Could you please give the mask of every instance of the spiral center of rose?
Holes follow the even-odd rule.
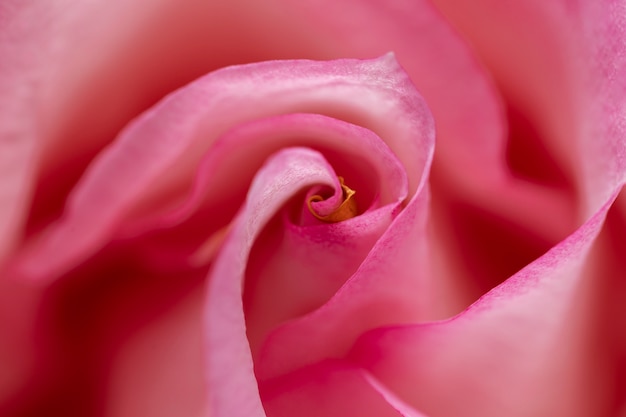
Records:
[[[357,213],[357,205],[354,196],[356,191],[344,184],[344,177],[338,177],[342,191],[342,203],[332,212],[324,216],[319,215],[312,206],[312,203],[326,200],[323,196],[317,194],[310,197],[307,202],[309,210],[316,218],[322,221],[330,223],[334,223],[346,220],[355,217]]]

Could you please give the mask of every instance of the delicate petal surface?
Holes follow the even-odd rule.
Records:
[[[246,281],[244,293],[244,309],[246,313],[248,338],[254,350],[264,338],[269,330],[279,323],[306,313],[324,304],[344,283],[360,265],[374,244],[389,226],[395,216],[402,208],[407,195],[407,180],[402,166],[381,139],[364,129],[332,119],[298,115],[282,117],[281,123],[290,120],[300,122],[301,129],[312,122],[322,122],[326,130],[319,130],[315,140],[317,149],[324,152],[325,157],[336,172],[341,173],[356,190],[357,204],[362,207],[360,214],[355,217],[332,224],[322,223],[311,216],[305,204],[303,213],[286,210],[265,227],[264,232],[257,238],[246,267]],[[273,131],[274,144],[278,140],[280,131],[275,125]],[[351,170],[349,162],[358,166],[359,170]],[[375,192],[367,191],[377,183],[378,187]],[[302,145],[304,136],[299,135],[298,145]],[[326,142],[329,147],[325,149],[319,146]],[[311,220],[304,220],[308,214]]]
[[[242,297],[242,287],[248,253],[262,228],[288,200],[305,187],[321,184],[331,185],[335,180],[331,168],[320,154],[303,148],[295,148],[282,151],[273,156],[257,175],[249,191],[245,206],[235,221],[212,271],[205,318],[207,327],[207,359],[210,411],[214,416],[264,416],[253,369],[252,357],[246,336]]]
[[[385,95],[377,102],[375,114],[365,118],[354,115],[365,126],[374,126],[402,162],[407,173],[410,198],[405,208],[398,215],[393,205],[383,206],[337,225],[301,226],[306,233],[311,233],[311,227],[318,227],[329,240],[350,251],[350,241],[364,239],[356,245],[356,252],[345,255],[349,266],[355,257],[362,257],[378,234],[383,232],[364,262],[335,295],[331,290],[313,304],[313,309],[329,295],[334,297],[318,311],[326,311],[314,320],[337,321],[332,326],[332,332],[345,332],[334,340],[317,334],[319,329],[303,333],[301,327],[286,333],[297,357],[307,355],[322,359],[321,352],[344,350],[358,333],[379,323],[397,319],[416,319],[428,309],[428,293],[423,280],[411,280],[415,273],[427,270],[428,264],[424,242],[424,220],[427,213],[426,173],[432,153],[433,137],[428,115],[414,89],[407,83],[401,88],[394,88],[395,97]],[[292,200],[304,186],[312,186],[320,182],[332,184],[332,176],[324,180],[308,168],[315,159],[310,152],[306,159],[302,149],[276,153],[258,174],[251,186],[244,209],[234,221],[211,274],[207,307],[208,368],[213,410],[220,415],[259,413],[260,400],[255,397],[256,381],[252,368],[253,353],[249,349],[262,342],[264,330],[256,335],[255,328],[270,328],[298,311],[272,319],[271,314],[291,302],[280,298],[300,297],[296,286],[280,286],[287,280],[302,279],[306,286],[307,276],[297,272],[302,266],[285,264],[288,255],[300,249],[296,247],[284,248],[268,243],[273,241],[262,231],[284,237],[271,222],[283,205]],[[261,381],[310,363],[310,357],[304,361],[284,355],[280,361],[268,360],[266,350],[279,346],[272,335],[255,362]],[[366,152],[370,159],[381,159],[373,167],[388,159],[379,170],[382,184],[399,175],[400,164],[393,164],[382,147],[380,151]],[[327,263],[335,256],[328,242],[317,250],[314,235],[299,235],[301,251],[313,244],[311,253],[319,252],[319,264]],[[307,334],[317,343],[328,342],[321,349],[310,346],[311,356],[293,340],[296,333]],[[249,259],[256,241],[261,249],[273,247],[277,252],[260,257],[258,266]],[[398,106],[393,125],[397,135],[385,134],[392,126],[385,126],[388,121],[384,116],[385,106]],[[236,386],[243,390],[244,406],[240,400],[235,404],[230,398],[231,390]],[[375,144],[353,127],[351,133],[361,135],[360,146],[372,149]],[[259,296],[261,300],[276,297],[277,301],[255,311]],[[383,277],[399,275],[395,286],[386,286]],[[395,192],[395,205],[404,200],[404,191]],[[359,313],[364,313],[357,325],[349,324],[349,318],[355,319]],[[247,306],[251,317],[247,329],[244,313]],[[252,294],[241,301],[245,275],[245,290]],[[396,75],[391,71],[384,79],[388,84]],[[261,324],[264,315],[270,316],[270,323]],[[348,278],[355,264],[344,269]],[[288,364],[286,369],[272,369],[279,364]],[[329,127],[343,125],[326,121]],[[386,226],[397,215],[386,230],[376,223]],[[273,281],[258,283],[264,277]],[[342,286],[341,280],[331,286]],[[280,260],[272,266],[272,259]],[[246,337],[252,332],[251,341]]]
[[[317,416],[340,417],[346,416],[373,417],[426,417],[397,399],[373,378],[365,372],[348,364],[337,361],[327,361],[301,370],[276,380],[264,387],[263,392],[264,404],[269,415],[278,417],[283,416]]]
[[[429,413],[444,416],[466,415],[471,416],[547,416],[562,415],[575,416],[604,415],[610,388],[605,360],[595,350],[593,312],[589,307],[588,287],[591,283],[584,266],[611,202],[574,234],[543,256],[482,298],[460,315],[448,321],[377,329],[363,336],[349,356],[368,369],[405,401]]]
[[[585,219],[597,210],[615,191],[615,184],[623,182],[626,174],[626,147],[624,139],[625,63],[626,42],[624,37],[626,4],[621,1],[558,1],[552,2],[532,1],[520,3],[482,0],[471,6],[446,0],[434,0],[447,17],[467,35],[501,87],[506,98],[531,120],[541,133],[542,147],[547,148],[575,181],[580,192],[580,206],[579,218]],[[533,22],[534,30],[528,31],[528,22]]]
[[[280,2],[267,2],[262,5],[249,1],[185,1],[174,4],[166,0],[150,0],[143,2],[116,0],[93,0],[77,3],[73,0],[35,1],[7,0],[0,5],[0,104],[1,113],[0,144],[3,157],[0,161],[0,171],[3,175],[2,210],[0,225],[3,238],[0,253],[8,251],[19,241],[29,213],[28,202],[34,196],[36,205],[31,209],[27,232],[38,229],[57,216],[68,192],[94,155],[106,145],[128,121],[169,92],[205,73],[227,65],[271,59],[304,57],[303,51],[311,58],[318,56],[319,44],[285,13]]]
[[[377,60],[365,61],[335,61],[331,63],[302,61],[274,62],[228,68],[208,75],[168,98],[130,126],[90,167],[70,197],[63,217],[31,241],[17,259],[16,273],[40,279],[44,277],[51,279],[95,250],[122,230],[130,228],[135,218],[150,215],[179,204],[190,184],[193,172],[197,168],[201,158],[219,136],[235,125],[257,118],[285,113],[316,112],[340,118],[368,128],[377,133],[399,157],[407,172],[410,192],[415,192],[430,154],[418,151],[426,145],[413,135],[416,129],[429,129],[423,102],[413,94],[413,86],[390,55]],[[417,119],[407,119],[404,115],[415,108],[421,109]],[[66,249],[60,255],[56,250],[61,241]],[[406,155],[418,155],[409,161]]]
[[[355,339],[363,332],[381,325],[425,320],[432,302],[430,291],[428,252],[425,229],[425,219],[428,212],[428,191],[424,187],[397,216],[372,249],[357,270],[329,301],[317,310],[279,326],[269,336],[258,358],[257,369],[258,378],[262,381],[307,365],[315,363],[328,357],[339,357],[347,352]]]
[[[210,383],[229,395],[214,394],[216,410],[226,416],[264,415],[256,390],[253,371],[263,384],[292,377],[303,366],[319,367],[324,357],[346,357],[369,370],[352,367],[311,372],[300,386],[309,396],[277,388],[268,404],[276,414],[293,412],[294,402],[323,396],[322,413],[356,409],[336,393],[341,385],[372,401],[354,405],[379,414],[418,416],[411,405],[438,416],[613,415],[626,409],[626,342],[624,338],[624,193],[618,199],[601,234],[603,218],[626,177],[624,126],[626,5],[621,1],[504,2],[480,0],[470,6],[447,0],[434,1],[468,37],[495,79],[492,83],[463,41],[427,0],[401,0],[383,3],[356,1],[185,2],[183,6],[160,0],[141,5],[133,1],[23,2],[8,0],[0,5],[0,242],[0,272],[50,283],[112,241],[135,238],[148,230],[178,225],[199,209],[214,214],[199,228],[196,253],[182,255],[194,266],[212,261],[225,235],[228,239],[216,267],[208,306]],[[273,167],[287,176],[301,168],[324,167],[324,181],[338,194],[338,181],[327,164],[353,174],[366,201],[396,201],[403,185],[394,190],[382,186],[393,163],[370,164],[370,177],[355,163],[341,163],[341,154],[360,159],[364,154],[331,143],[355,135],[382,137],[408,170],[409,200],[399,216],[392,207],[370,231],[331,281],[303,304],[281,298],[284,281],[264,279],[301,274],[284,259],[306,255],[298,248],[330,234],[293,223],[289,215],[273,217],[309,181],[294,175],[287,187],[268,176]],[[71,165],[74,177],[129,119],[166,93],[199,75],[225,64],[289,57],[325,58],[379,55],[393,49],[432,109],[439,137],[432,178],[433,209],[429,218],[426,182],[432,151],[432,128],[422,102],[414,99],[410,82],[389,59],[360,63],[271,63],[226,69],[212,74],[174,94],[129,126],[91,165],[70,196],[62,217],[40,233],[37,225],[49,223],[49,206],[62,205],[71,183],[50,188],[59,202],[48,203],[48,175]],[[0,288],[18,297],[0,300],[0,326],[17,330],[15,340],[0,346],[0,359],[30,348],[23,330],[30,325],[39,295],[7,283]],[[170,346],[145,357],[145,346],[171,332],[158,330],[123,357],[115,386],[124,391],[138,369],[149,369]],[[310,146],[325,154],[326,162],[300,149],[279,154],[261,172],[238,219],[228,228],[255,171],[278,148],[295,145]],[[26,231],[27,245],[7,271],[2,270],[2,260],[19,242],[33,189],[36,198]],[[450,316],[537,257],[541,257],[450,321],[421,324],[424,320]],[[11,361],[8,387],[31,365]],[[136,402],[120,393],[119,413],[135,414]],[[345,222],[350,240],[372,216]],[[156,262],[174,253],[157,246],[147,257]],[[408,326],[376,329],[352,346],[355,338],[372,327],[404,323]],[[274,183],[271,203],[251,208]],[[259,313],[282,301],[274,317],[262,318]],[[15,303],[23,303],[24,314],[17,319],[10,314]],[[326,117],[289,113],[319,113],[350,122],[332,122]],[[327,248],[318,244],[309,254],[322,257]],[[284,167],[290,157],[300,160],[297,170]],[[268,245],[277,243],[277,257],[269,260]],[[616,374],[617,388],[602,384]],[[371,192],[360,185],[379,179]],[[494,83],[504,92],[503,100],[496,97]]]

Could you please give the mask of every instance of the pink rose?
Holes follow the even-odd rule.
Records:
[[[346,1],[118,1],[3,1],[0,6],[0,416],[335,416],[626,417],[626,198],[621,190],[626,178],[626,2],[617,0],[503,2],[490,0],[463,3],[450,0]]]

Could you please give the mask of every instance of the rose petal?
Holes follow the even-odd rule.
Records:
[[[448,317],[459,312],[480,295],[538,256],[577,227],[573,205],[576,197],[568,183],[561,187],[529,181],[511,171],[507,159],[507,129],[505,117],[505,106],[485,68],[478,62],[467,44],[430,2],[410,0],[381,3],[352,0],[343,2],[327,1],[322,8],[319,1],[302,1],[289,5],[295,17],[306,16],[311,30],[338,55],[378,53],[392,47],[431,109],[437,128],[437,146],[431,179],[434,211],[429,227],[436,238],[432,245],[437,278],[432,290],[447,301],[437,305],[437,317]],[[484,257],[514,240],[520,240],[530,248],[511,249],[507,258],[500,262],[496,271],[485,271],[468,264],[464,258],[465,247],[473,241],[477,259]],[[478,222],[484,218],[491,221],[498,219],[504,226],[505,236],[495,235],[491,242],[483,242],[482,235],[490,236]],[[458,216],[467,209],[467,204],[481,215],[480,219]],[[475,229],[483,231],[477,239]],[[451,219],[460,219],[454,224]]]
[[[23,52],[14,38],[25,33],[30,26],[18,18],[25,7],[19,2],[4,3],[0,11],[0,62],[4,63],[0,67],[0,138],[0,177],[3,181],[0,185],[0,266],[5,257],[19,241],[25,219],[33,181],[34,182],[37,139],[37,126],[30,119],[33,109],[34,86],[29,78],[24,76],[35,62],[36,54]]]
[[[540,149],[544,148],[549,152],[555,164],[561,167],[570,178],[575,175],[577,165],[571,144],[580,132],[575,120],[582,115],[577,110],[575,83],[581,69],[576,58],[575,30],[568,20],[568,14],[574,15],[574,7],[569,7],[563,2],[527,2],[510,7],[505,7],[489,0],[481,1],[478,7],[461,7],[445,0],[436,0],[436,4],[441,8],[449,19],[461,28],[461,32],[469,37],[498,83],[508,104],[530,121],[537,130],[541,139]],[[528,24],[536,30],[528,31]],[[532,140],[525,136],[524,141]]]
[[[0,177],[2,181],[0,185],[0,267],[3,263],[4,259],[19,241],[24,214],[27,210],[30,184],[33,177],[33,169],[32,164],[34,143],[33,136],[30,132],[23,132],[20,126],[10,126],[4,125],[0,134]],[[0,102],[0,112],[7,114],[9,110],[4,113]],[[0,92],[3,89],[0,84]]]
[[[432,298],[428,244],[425,223],[428,212],[428,191],[424,185],[398,215],[374,246],[356,271],[328,302],[315,311],[286,323],[270,333],[256,361],[257,376],[261,381],[278,376],[329,357],[337,357],[345,354],[358,336],[365,331],[385,324],[413,322],[428,319],[432,314],[432,304],[443,301]]]
[[[266,411],[272,416],[346,416],[370,416],[421,417],[425,416],[398,400],[370,375],[360,369],[338,361],[326,361],[280,378],[263,387],[262,394]]]
[[[17,281],[4,279],[0,283],[0,334],[4,335],[0,340],[0,361],[3,365],[2,376],[0,380],[0,413],[7,413],[20,402],[13,397],[19,389],[32,379],[32,374],[40,365],[37,356],[41,347],[35,340],[32,330],[38,321],[38,307],[42,301],[41,290]]]
[[[585,263],[615,195],[595,216],[559,245],[482,298],[460,315],[448,321],[384,328],[370,332],[361,338],[349,357],[371,372],[405,401],[425,412],[443,416],[551,416],[560,415],[577,416],[602,415],[610,388],[610,381],[606,379],[604,360],[594,349],[595,317],[587,286],[593,283]]]
[[[438,0],[434,1],[447,16],[471,41],[503,90],[507,98],[533,121],[542,133],[543,144],[575,180],[581,195],[579,219],[585,219],[597,210],[615,190],[615,184],[623,181],[626,174],[623,107],[626,88],[626,62],[623,54],[626,49],[624,16],[626,9],[622,3],[609,1],[557,2],[530,1],[503,7],[498,1],[484,0],[471,5],[458,5],[455,1]],[[529,21],[533,26],[533,31],[528,30]]]
[[[49,280],[87,256],[113,237],[122,224],[174,205],[182,199],[202,156],[213,144],[218,137],[234,125],[256,118],[290,112],[312,111],[338,117],[371,129],[379,135],[399,157],[406,169],[411,193],[415,191],[421,179],[421,174],[430,157],[423,139],[413,137],[415,131],[431,128],[428,113],[405,74],[397,65],[392,55],[377,60],[365,61],[344,60],[319,63],[308,61],[271,62],[224,69],[208,75],[168,98],[130,126],[113,145],[94,162],[70,197],[63,217],[26,245],[14,268],[17,274]],[[56,250],[61,243],[64,248],[62,254]],[[160,202],[165,198],[168,203],[165,208]],[[416,117],[404,117],[411,112]]]
[[[96,0],[77,4],[73,1],[25,2],[9,0],[3,2],[0,12],[0,60],[3,64],[0,73],[3,133],[20,133],[20,143],[34,152],[25,156],[23,169],[33,170],[22,190],[31,194],[36,187],[36,202],[29,220],[29,228],[37,228],[58,214],[67,193],[90,159],[133,117],[169,92],[207,72],[227,65],[271,59],[302,57],[303,50],[314,56],[319,47],[314,39],[286,15],[279,2],[260,5],[251,1],[209,2],[183,1],[174,5],[170,1],[152,0],[148,2]],[[15,227],[21,226],[28,210],[22,210],[20,222]]]
[[[619,2],[598,1],[600,2],[584,2],[579,14],[585,17],[578,20],[583,28],[582,32],[585,42],[591,53],[585,63],[591,67],[585,80],[588,87],[587,94],[580,98],[590,107],[583,110],[590,116],[586,121],[583,139],[581,146],[583,169],[578,173],[587,199],[588,212],[592,210],[604,196],[611,193],[615,184],[619,185],[626,182],[626,127],[624,109],[626,105],[626,25],[624,18],[626,14],[626,6]]]
[[[377,392],[385,398],[389,404],[395,408],[403,417],[427,417],[424,413],[419,412],[409,405],[404,402],[378,380],[369,373],[362,370],[365,378]]]
[[[602,231],[596,240],[586,263],[586,268],[592,278],[587,291],[590,295],[590,313],[586,320],[590,320],[595,331],[590,336],[598,347],[596,355],[597,367],[606,370],[606,379],[613,382],[613,386],[607,387],[606,395],[614,406],[608,415],[619,415],[619,410],[623,410],[626,405],[626,282],[623,275],[626,270],[626,238],[626,190],[623,186],[621,192],[609,211]]]
[[[247,333],[254,352],[269,330],[280,322],[306,313],[325,303],[359,266],[377,239],[382,235],[401,208],[407,193],[407,181],[400,163],[380,139],[367,130],[347,125],[336,120],[321,118],[327,132],[320,131],[315,141],[318,146],[326,142],[335,157],[333,167],[336,171],[349,160],[360,165],[366,163],[374,168],[377,177],[369,180],[374,183],[378,182],[380,189],[375,205],[353,218],[333,224],[325,224],[301,225],[293,224],[289,207],[285,208],[282,215],[273,220],[257,238],[246,269],[244,303],[247,319]],[[361,197],[362,187],[371,186],[358,175],[368,177],[368,172],[361,171],[349,177],[358,182],[356,197]],[[289,116],[282,119],[304,122],[318,120],[319,116]],[[339,139],[343,145],[334,146]]]
[[[396,157],[392,155],[384,142],[370,131],[358,126],[317,114],[287,114],[239,124],[219,138],[201,163],[189,198],[178,208],[167,213],[141,219],[129,227],[128,234],[138,234],[144,231],[172,225],[187,217],[202,204],[223,199],[242,200],[252,177],[268,156],[284,147],[295,146],[306,146],[324,153],[327,159],[345,175],[349,175],[352,185],[359,190],[359,199],[371,202],[378,198],[378,205],[383,205],[403,199],[406,195],[407,179]]]
[[[555,151],[559,160],[568,164],[577,189],[578,218],[583,219],[595,212],[615,190],[621,187],[626,177],[626,150],[624,114],[626,91],[626,46],[625,25],[626,6],[621,2],[606,1],[560,2],[532,1],[501,6],[498,2],[486,0],[467,6],[444,0],[435,1],[450,19],[467,35],[508,96],[527,112],[544,131],[543,142]],[[623,284],[623,255],[624,227],[619,214],[619,201],[609,214],[609,222],[596,242],[588,261],[590,274],[596,277],[590,290],[595,296],[579,309],[589,310],[589,318],[597,330],[596,341],[602,348],[596,357],[615,362],[608,365],[616,386],[607,389],[607,395],[614,395],[617,410],[624,401],[626,371],[624,365],[625,343],[620,335],[624,333],[623,308],[626,291]],[[533,31],[528,30],[529,21],[533,26]],[[611,411],[606,415],[614,415],[618,411]]]
[[[473,145],[472,152],[454,152],[467,167],[496,165],[501,147],[499,135],[502,130],[498,104],[489,81],[474,60],[466,46],[427,1],[408,1],[379,4],[358,1],[326,2],[322,8],[318,2],[266,2],[261,9],[243,2],[213,3],[195,6],[190,4],[172,6],[166,2],[151,4],[149,15],[143,8],[135,8],[132,2],[107,3],[107,14],[98,1],[72,8],[66,19],[56,19],[58,12],[36,10],[42,6],[38,4],[23,18],[30,26],[42,16],[53,16],[54,30],[47,30],[48,26],[38,25],[42,30],[33,41],[19,46],[21,50],[36,49],[44,62],[63,62],[63,71],[53,71],[49,77],[50,93],[45,95],[54,99],[56,112],[46,112],[56,127],[53,137],[82,138],[79,127],[88,125],[90,134],[100,130],[95,126],[107,126],[110,130],[80,143],[101,143],[114,133],[129,115],[194,74],[232,62],[242,62],[254,55],[259,58],[294,56],[329,58],[356,56],[368,57],[395,50],[435,110],[440,139],[441,148],[461,149],[454,138],[465,138]],[[464,276],[442,266],[439,273],[440,292],[460,306],[465,306],[468,300],[455,278]],[[49,38],[78,39],[75,33],[88,33],[87,41],[78,45],[66,40],[53,60],[42,51]],[[103,51],[112,58],[92,61],[93,54],[76,52],[78,47]],[[441,303],[439,316],[460,310],[450,303]],[[491,197],[492,187],[483,187],[480,177],[474,183]],[[68,105],[59,104],[57,87],[62,89]],[[111,37],[105,29],[115,25],[118,36]],[[132,43],[125,41],[129,31],[137,31]],[[128,63],[115,69],[103,64],[117,62]],[[37,202],[36,209],[50,204],[46,199]],[[461,178],[470,178],[474,169],[467,169]],[[202,39],[223,39],[218,45]],[[36,194],[55,188],[50,183]],[[116,92],[121,90],[127,99],[121,100]],[[67,54],[80,58],[77,65]],[[32,65],[31,68],[47,68],[47,65]],[[500,204],[508,204],[508,199],[500,199]],[[67,122],[81,120],[78,126]],[[443,265],[454,265],[448,258]],[[223,46],[228,52],[216,50]],[[238,47],[233,49],[229,40]],[[120,102],[128,105],[121,109]],[[93,85],[99,86],[96,94]],[[543,209],[529,211],[540,213]],[[90,24],[95,20],[101,25]]]
[[[210,407],[213,416],[263,416],[264,412],[258,394],[250,349],[246,336],[244,315],[241,294],[248,254],[256,238],[264,226],[288,200],[304,187],[320,184],[332,185],[335,179],[331,169],[319,153],[302,148],[291,148],[275,154],[259,172],[250,188],[247,201],[234,223],[214,266],[210,279],[205,318],[207,329],[207,360]]]
[[[202,333],[201,317],[204,299],[204,292],[202,286],[161,319],[142,328],[127,341],[112,360],[110,382],[107,386],[105,416],[132,417],[145,415],[169,417],[182,414],[193,417],[205,416],[205,383],[202,372],[198,372],[198,364],[203,364]]]

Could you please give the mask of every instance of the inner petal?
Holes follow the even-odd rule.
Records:
[[[209,392],[210,414],[238,417],[264,416],[263,407],[260,400],[256,381],[252,371],[253,365],[250,349],[246,335],[246,327],[241,296],[243,280],[250,250],[262,229],[275,215],[299,190],[318,184],[331,184],[333,176],[329,166],[319,153],[303,148],[290,148],[273,155],[255,177],[245,203],[236,219],[210,274],[205,316],[207,352],[207,382],[212,388]]]
[[[334,176],[333,185],[318,185],[292,198],[266,226],[255,241],[248,260],[244,290],[244,305],[248,337],[254,353],[260,347],[268,332],[281,323],[311,312],[327,302],[361,265],[375,243],[385,231],[402,208],[407,193],[405,173],[401,165],[389,149],[381,145],[382,141],[374,136],[355,130],[352,135],[343,138],[349,150],[349,144],[358,145],[377,168],[374,183],[383,188],[376,193],[386,198],[379,198],[363,212],[356,212],[356,193],[345,185],[343,178]],[[356,170],[351,177],[362,187],[368,185],[357,174],[366,172]],[[335,159],[338,165],[348,157]],[[394,198],[390,202],[386,196],[391,192]],[[353,206],[344,208],[352,202]],[[348,217],[340,218],[347,213]]]
[[[334,198],[326,198],[319,194],[314,194],[307,198],[307,205],[309,210],[314,217],[325,222],[329,222],[333,223],[349,219],[355,216],[359,210],[354,196],[356,192],[344,184],[344,177],[338,177],[341,188],[340,199],[338,194],[333,195]]]

